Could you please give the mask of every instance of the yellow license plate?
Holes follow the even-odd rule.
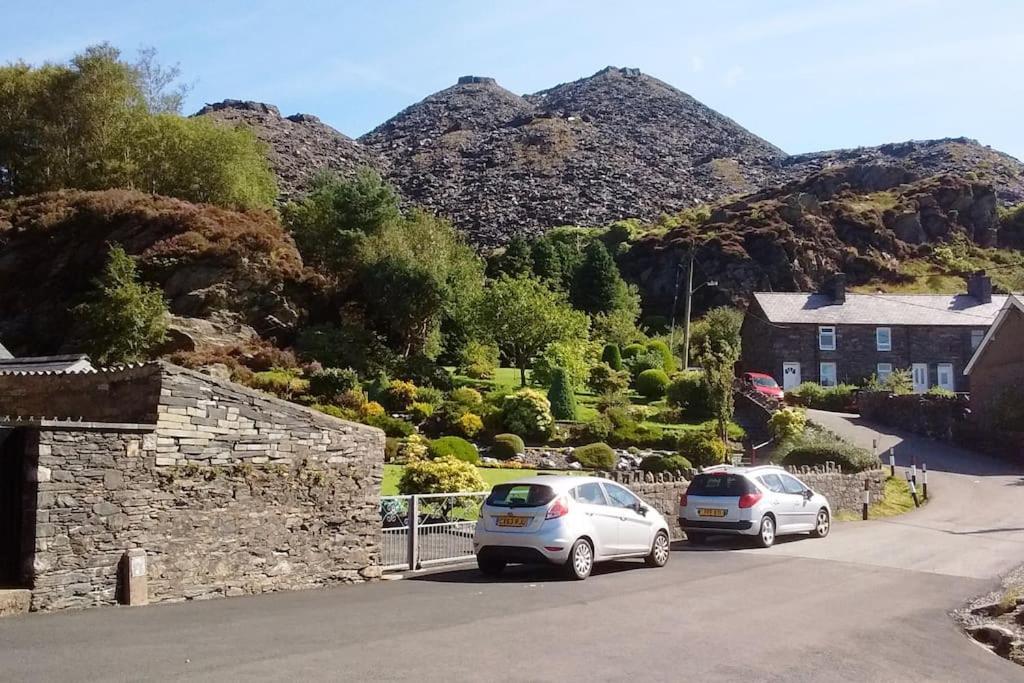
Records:
[[[722,517],[726,516],[727,511],[724,509],[702,508],[698,508],[697,512],[699,516],[710,517]]]
[[[497,526],[502,527],[508,527],[521,528],[526,526],[529,520],[529,517],[517,516],[501,516],[497,518]]]

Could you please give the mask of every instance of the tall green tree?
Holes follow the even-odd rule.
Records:
[[[571,291],[571,301],[576,308],[592,315],[608,313],[616,309],[620,302],[625,285],[619,273],[617,265],[604,245],[599,240],[593,240],[587,248],[582,265],[575,271]]]
[[[575,420],[577,415],[577,407],[574,393],[563,368],[555,368],[552,373],[552,380],[547,397],[550,403],[553,417],[557,420]]]
[[[563,295],[553,292],[537,280],[524,277],[515,278],[503,277],[491,284],[478,303],[478,317],[480,330],[497,344],[507,358],[511,360],[520,371],[521,385],[526,387],[526,372],[533,358],[554,342],[586,338],[589,332],[589,322],[586,316],[570,306]]]
[[[102,276],[96,282],[92,299],[75,309],[86,333],[87,344],[94,359],[103,364],[135,362],[146,359],[150,351],[166,338],[167,318],[167,306],[161,290],[141,282],[134,262],[121,246],[111,248]]]
[[[719,435],[723,441],[727,440],[729,422],[732,420],[734,410],[733,383],[735,376],[735,366],[741,354],[741,343],[740,326],[742,322],[742,313],[733,308],[720,307],[711,310],[703,317],[701,334],[693,339],[693,346],[698,365],[704,370],[704,381],[707,387],[709,406],[716,422]]]
[[[512,238],[498,259],[498,273],[513,277],[529,275],[533,269],[533,258],[530,244],[525,238],[518,236]]]

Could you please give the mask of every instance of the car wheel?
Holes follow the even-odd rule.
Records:
[[[570,551],[568,559],[565,566],[569,578],[576,580],[584,580],[589,576],[593,567],[594,556],[593,549],[588,541],[584,539],[578,539],[573,545]]]
[[[496,576],[500,575],[506,565],[505,561],[499,558],[489,557],[477,556],[477,561],[478,567],[482,573],[488,576]]]
[[[818,513],[816,520],[815,528],[812,531],[812,536],[816,538],[824,538],[829,534],[830,528],[830,516],[828,511],[823,507]]]
[[[758,537],[757,537],[759,546],[763,548],[767,548],[772,546],[775,540],[776,534],[776,526],[774,518],[769,515],[765,515],[761,521]]]
[[[702,545],[706,543],[708,538],[706,534],[697,532],[687,532],[686,535],[688,542],[695,545]]]
[[[662,567],[666,565],[669,559],[670,551],[670,541],[667,533],[663,531],[659,531],[656,535],[653,542],[651,551],[645,559],[647,565],[653,567]]]

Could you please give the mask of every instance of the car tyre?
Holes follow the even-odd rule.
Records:
[[[590,574],[592,570],[594,561],[594,553],[593,548],[587,540],[581,538],[574,543],[571,549],[565,565],[565,569],[569,578],[575,580],[585,580]]]
[[[665,531],[659,531],[656,535],[653,542],[651,551],[645,559],[646,564],[651,567],[662,567],[666,565],[669,559],[670,551],[670,541],[668,535]]]
[[[829,534],[831,523],[830,516],[828,510],[823,507],[818,513],[816,520],[815,527],[812,531],[811,535],[815,538],[824,538]]]
[[[695,545],[702,545],[706,543],[708,538],[707,534],[702,533],[698,532],[687,532],[686,535],[688,542]]]
[[[482,556],[477,555],[477,562],[479,570],[486,576],[497,576],[501,574],[506,565],[506,561],[499,558]]]
[[[758,545],[763,548],[769,548],[774,544],[776,535],[776,524],[774,518],[769,515],[765,515],[761,521],[757,538]]]

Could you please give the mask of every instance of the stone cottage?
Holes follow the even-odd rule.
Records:
[[[1018,406],[1017,414],[1022,413],[1019,408],[1024,400],[1024,300],[1016,296],[1010,296],[1003,306],[996,320],[985,336],[966,368],[965,373],[970,377],[972,390],[970,403],[972,416],[979,427],[1024,432],[1024,422],[1015,425],[1003,423],[1013,421],[1014,412],[1010,404]]]
[[[379,492],[383,466],[384,434],[377,429],[341,420],[164,362],[82,372],[0,372],[0,587],[29,589],[33,611],[114,604],[124,597],[126,568],[145,574],[144,600],[169,601],[312,587],[338,582],[359,582],[379,576]],[[130,550],[136,562],[125,562]]]

